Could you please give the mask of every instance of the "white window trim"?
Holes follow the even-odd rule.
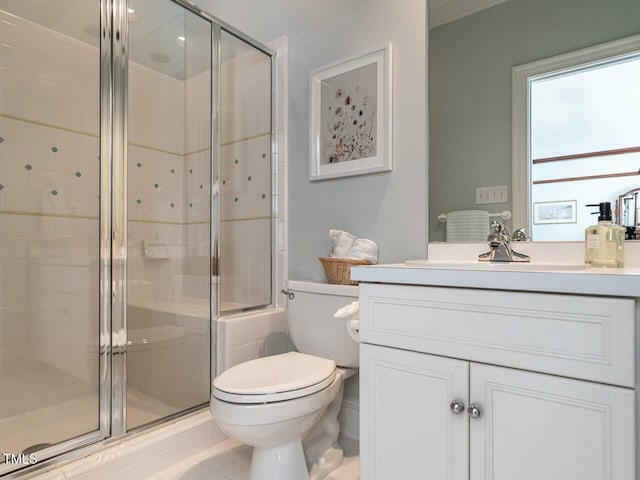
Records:
[[[512,200],[513,222],[514,228],[526,227],[530,233],[532,228],[531,207],[531,186],[530,139],[528,134],[530,127],[530,88],[532,81],[549,76],[555,75],[564,70],[570,71],[587,66],[593,66],[619,60],[637,54],[640,50],[640,35],[634,35],[623,39],[556,56],[514,67],[512,73]]]

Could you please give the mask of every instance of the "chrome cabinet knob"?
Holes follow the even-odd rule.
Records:
[[[450,405],[450,409],[452,413],[457,414],[464,412],[465,408],[465,407],[464,403],[460,401],[454,400]]]
[[[474,404],[471,404],[467,409],[467,411],[470,417],[474,418],[478,418],[481,416],[481,412],[480,407]]]

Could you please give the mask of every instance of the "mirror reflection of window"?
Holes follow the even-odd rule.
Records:
[[[585,205],[607,201],[615,206],[619,196],[640,186],[640,108],[640,53],[542,75],[529,80],[530,128],[529,132],[531,180],[532,235],[537,241],[556,240],[572,241],[584,239],[584,228],[597,222],[597,217],[591,214],[594,209]],[[623,216],[622,204],[615,222],[635,229],[637,220],[629,215]]]
[[[626,227],[625,240],[640,240],[640,205],[638,202],[640,194],[640,188],[635,188],[619,196],[616,205],[616,218],[621,218],[620,224]]]

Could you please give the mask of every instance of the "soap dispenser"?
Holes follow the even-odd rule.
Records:
[[[585,262],[595,267],[603,267],[618,268],[624,266],[624,247],[625,229],[618,225],[612,223],[611,205],[610,202],[603,202],[598,204],[590,204],[586,207],[598,207],[600,211],[592,213],[599,215],[597,225],[589,226],[585,231]]]

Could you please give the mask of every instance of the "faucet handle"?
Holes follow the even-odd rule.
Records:
[[[501,234],[505,236],[510,238],[510,234],[509,231],[506,226],[502,223],[494,220],[491,224],[491,228],[492,232],[493,235],[497,234]]]
[[[513,241],[528,241],[530,240],[526,232],[526,228],[519,228],[513,233],[512,238]]]

